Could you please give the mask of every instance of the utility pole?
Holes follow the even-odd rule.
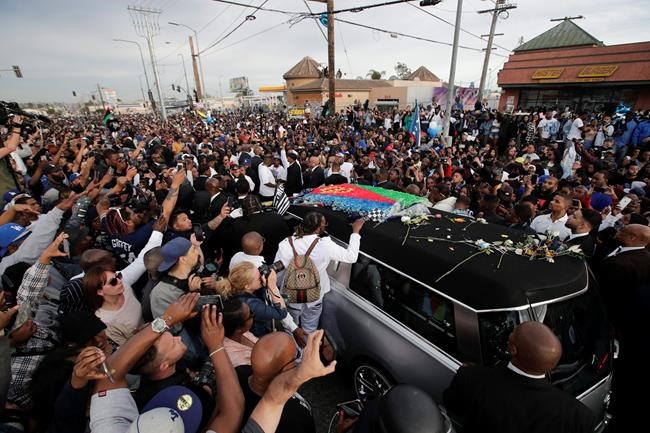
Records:
[[[498,17],[503,13],[506,13],[506,19],[508,14],[507,10],[516,8],[516,4],[506,3],[506,0],[497,0],[493,9],[478,11],[479,14],[492,13],[492,18],[490,32],[488,36],[488,41],[482,71],[479,87],[478,97],[478,101],[482,101],[487,71],[488,71],[490,56],[492,49],[493,41],[495,34],[496,26]]]
[[[335,76],[336,69],[335,68],[335,42],[334,19],[334,13],[333,15],[334,7],[333,0],[327,0],[327,5],[328,21],[327,20],[328,57],[329,100],[328,101],[329,112],[330,116],[336,116],[336,103],[335,99],[336,95]]]
[[[153,39],[159,32],[158,20],[161,10],[138,7],[128,5],[127,9],[130,13],[136,33],[141,37],[145,38],[148,45],[157,94],[160,106],[160,113],[163,123],[167,120],[166,108],[164,103],[162,90],[158,73],[154,48]]]
[[[445,111],[444,125],[443,130],[443,139],[447,140],[446,146],[451,146],[452,139],[449,135],[451,114],[454,101],[455,91],[454,83],[455,79],[456,65],[461,25],[462,11],[462,6],[463,0],[458,0],[457,3],[456,19],[455,24],[451,63],[448,83],[447,104]]]
[[[168,22],[168,24],[176,26],[184,27],[188,29],[193,32],[196,44],[196,56],[198,60],[199,67],[200,73],[200,77],[201,85],[202,89],[206,89],[206,85],[200,53],[201,53],[198,36],[198,32],[193,28],[181,23],[172,22]],[[207,90],[206,95],[207,97]]]
[[[103,109],[106,110],[106,105],[104,101],[103,96],[99,83],[97,83],[97,88],[100,99],[100,100],[102,104]]]
[[[192,61],[194,76],[195,84],[197,95],[197,99],[202,102],[203,98],[203,92],[202,85],[201,81],[199,77],[199,70],[197,62],[197,56],[195,53],[195,49],[192,36],[189,36],[189,43],[191,50]]]

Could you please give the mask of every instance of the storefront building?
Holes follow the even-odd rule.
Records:
[[[613,111],[618,104],[622,103],[633,109],[650,109],[650,42],[642,42],[607,46],[567,18],[551,29],[518,47],[510,57],[498,75],[498,85],[503,89],[498,108],[503,111],[528,110],[535,107],[580,110]]]
[[[340,110],[358,103],[363,103],[367,100],[370,107],[389,110],[395,108],[401,109],[418,101],[427,104],[431,104],[435,88],[443,86],[443,82],[423,65],[403,80],[395,79],[345,79],[339,78],[335,80],[335,94],[337,110]],[[307,103],[314,105],[322,105],[329,99],[328,78],[324,77],[320,65],[310,57],[305,57],[282,76],[286,82],[286,104],[295,107],[303,106]]]

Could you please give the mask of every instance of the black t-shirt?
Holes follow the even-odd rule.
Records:
[[[276,433],[315,433],[315,424],[310,405],[303,397],[296,393],[288,400],[283,409],[282,415]],[[236,368],[237,375],[245,398],[245,407],[243,419],[247,420],[250,416],[261,398],[251,390],[247,380],[252,374],[252,369],[250,365],[244,365]]]

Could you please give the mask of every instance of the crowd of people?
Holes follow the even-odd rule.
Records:
[[[372,185],[426,197],[434,209],[477,218],[530,233],[552,235],[569,244],[579,245],[600,283],[615,334],[621,343],[615,407],[620,419],[638,407],[631,392],[645,350],[637,319],[648,313],[650,226],[650,113],[574,113],[543,108],[510,115],[485,109],[453,112],[450,147],[429,128],[444,121],[444,112],[437,106],[419,107],[420,138],[408,132],[415,112],[409,108],[386,112],[369,108],[367,102],[342,110],[336,116],[287,119],[285,112],[256,109],[212,112],[208,121],[192,112],[177,113],[163,123],[148,115],[96,115],[61,117],[45,123],[20,114],[9,117],[2,127],[0,154],[0,272],[2,276],[0,358],[1,432],[33,432],[133,431],[296,432],[316,431],[309,403],[295,391],[307,380],[331,373],[336,363],[320,359],[322,332],[318,329],[323,297],[330,290],[326,269],[330,261],[357,262],[364,220],[354,222],[347,249],[325,236],[327,220],[315,212],[293,228],[271,204],[281,196],[292,197],[323,185],[350,183]],[[286,296],[295,271],[313,276],[319,289],[298,297]],[[291,269],[298,257],[309,257],[310,271]]]

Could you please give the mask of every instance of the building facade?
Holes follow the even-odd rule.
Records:
[[[351,106],[357,102],[363,103],[368,99],[370,107],[389,108],[404,108],[408,105],[412,105],[416,100],[428,104],[432,103],[433,89],[444,85],[440,79],[426,68],[422,66],[416,70],[405,80],[335,79],[336,99],[336,105],[339,110]],[[303,106],[308,102],[312,105],[322,105],[329,99],[328,81],[318,63],[310,57],[305,57],[282,76],[286,82],[286,102],[288,106]]]
[[[503,89],[498,108],[504,111],[527,110],[533,107],[544,107],[562,109],[567,107],[574,111],[587,110],[612,111],[620,102],[634,109],[650,109],[650,42],[643,42],[606,46],[569,19],[561,21],[558,25],[515,49],[498,75],[498,85]]]

